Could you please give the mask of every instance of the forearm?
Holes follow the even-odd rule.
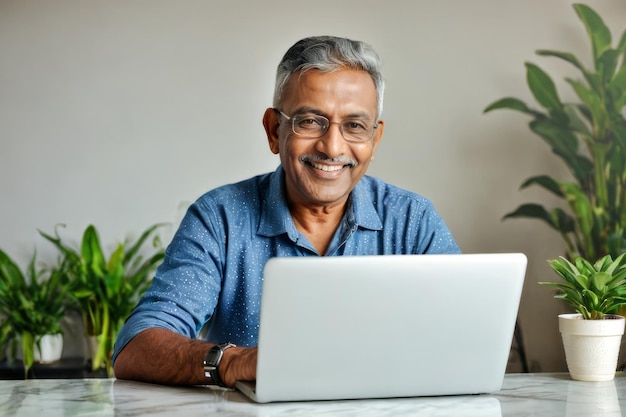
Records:
[[[164,329],[153,328],[143,331],[132,339],[117,356],[114,366],[115,376],[120,379],[131,379],[149,382],[173,384],[205,384],[210,383],[210,379],[205,378],[201,364],[211,345],[201,341],[188,338]]]
[[[187,385],[210,384],[212,379],[205,377],[202,363],[208,351],[214,345],[198,340],[189,338],[164,329],[153,328],[143,331],[132,339],[117,356],[114,367],[116,377],[120,379],[127,379],[166,384]],[[254,380],[256,376],[256,348],[233,348],[226,351],[220,367],[220,375],[225,384],[232,387],[236,380]]]

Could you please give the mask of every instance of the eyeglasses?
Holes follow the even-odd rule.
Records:
[[[287,115],[278,109],[274,109],[288,120],[292,122],[292,130],[294,134],[303,138],[308,138],[312,139],[319,138],[325,135],[331,124],[338,124],[342,136],[347,142],[358,143],[362,143],[370,141],[373,137],[375,130],[378,126],[376,123],[372,124],[366,120],[355,118],[346,119],[340,122],[332,122],[327,118],[320,115],[309,113],[297,114],[291,117]]]

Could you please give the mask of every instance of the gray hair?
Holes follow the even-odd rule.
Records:
[[[377,119],[382,114],[383,104],[384,82],[380,69],[380,60],[377,54],[369,44],[359,41],[331,36],[317,36],[303,39],[294,44],[286,53],[277,68],[273,106],[279,108],[286,85],[291,75],[298,71],[303,72],[313,69],[324,72],[330,72],[345,68],[365,71],[371,76],[376,89],[378,102]]]

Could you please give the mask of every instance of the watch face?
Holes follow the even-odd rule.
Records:
[[[223,354],[223,350],[217,346],[210,349],[206,356],[204,363],[205,368],[210,369],[216,369],[220,362]]]

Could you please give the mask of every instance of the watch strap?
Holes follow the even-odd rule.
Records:
[[[204,361],[203,365],[206,377],[210,377],[214,384],[224,387],[225,385],[221,379],[219,373],[219,366],[221,362],[223,357],[224,351],[232,347],[236,347],[236,345],[229,343],[223,343],[215,346],[210,349],[207,354]]]

